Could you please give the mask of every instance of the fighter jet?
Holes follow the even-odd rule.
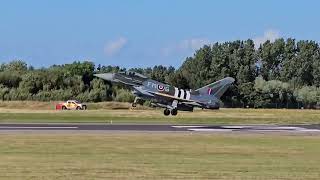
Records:
[[[114,73],[110,73],[94,74],[94,76],[98,77],[111,82],[112,83],[118,83],[126,86],[131,89],[132,93],[136,96],[134,102],[132,103],[132,107],[136,107],[136,104],[141,100],[150,100],[154,106],[165,108],[164,113],[165,116],[171,115],[176,116],[179,111],[193,111],[194,107],[198,107],[204,109],[219,109],[220,103],[220,98],[231,85],[235,81],[230,76],[195,90],[190,90],[180,89],[176,87],[153,80],[141,74],[134,72],[125,71],[125,72]]]

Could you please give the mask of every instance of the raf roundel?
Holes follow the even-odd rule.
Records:
[[[164,91],[164,86],[160,85],[158,85],[158,90],[160,91]]]

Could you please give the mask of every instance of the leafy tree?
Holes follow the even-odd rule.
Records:
[[[24,72],[28,70],[27,64],[23,61],[19,60],[14,60],[12,61],[7,64],[2,64],[0,68],[0,71],[9,71],[14,72],[12,71],[19,72]]]
[[[305,86],[295,91],[295,95],[297,100],[304,103],[303,104],[307,107],[305,108],[309,108],[313,105],[320,101],[319,99],[320,95],[320,89],[313,86]]]
[[[0,97],[3,102],[5,100],[5,96],[9,93],[10,89],[1,84],[0,85]]]
[[[314,86],[319,87],[320,87],[320,52],[319,47],[316,52],[315,51],[312,57],[313,61],[312,68],[313,84]]]
[[[275,80],[280,79],[280,72],[282,67],[284,56],[285,47],[285,43],[284,39],[280,38],[282,39],[278,39],[273,43],[272,43],[268,40],[261,46],[260,47],[258,51],[259,60],[261,61],[261,74],[265,79],[270,80]]]
[[[124,102],[132,102],[134,101],[134,97],[131,92],[125,89],[118,89],[116,95],[114,99],[115,101]]]
[[[103,81],[103,80],[96,78],[92,80],[91,87],[92,88],[88,96],[89,96],[90,101],[97,102],[104,101],[108,99],[107,88]]]
[[[20,85],[18,84],[22,81],[21,74],[20,76],[18,72],[11,72],[7,70],[6,70],[2,72],[0,72],[0,84],[2,84],[7,87],[10,88],[16,88]]]
[[[254,87],[256,95],[255,93],[256,98],[255,105],[257,107],[266,107],[269,103],[273,103],[280,104],[284,105],[291,102],[292,100],[293,94],[293,90],[290,86],[289,83],[285,83],[278,80],[265,81],[262,77],[257,77],[259,78],[256,78]]]

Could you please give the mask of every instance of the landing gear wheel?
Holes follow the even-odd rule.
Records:
[[[173,109],[172,108],[171,113],[172,116],[176,116],[178,112],[177,109]]]
[[[165,117],[166,116],[170,115],[170,110],[169,109],[165,109],[164,112]]]

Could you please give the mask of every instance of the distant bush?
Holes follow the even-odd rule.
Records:
[[[145,101],[144,101],[143,105],[149,107],[151,107],[151,101],[147,100]]]
[[[124,102],[133,102],[135,97],[134,96],[130,91],[123,89],[118,89],[116,95],[114,99],[115,101]]]

